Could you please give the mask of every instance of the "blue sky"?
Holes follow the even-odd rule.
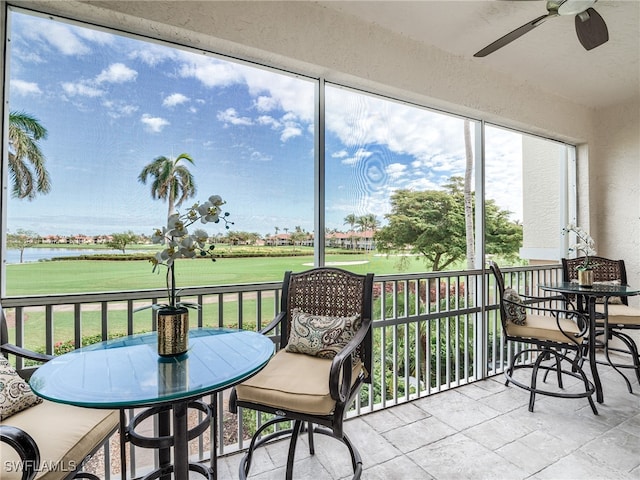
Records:
[[[235,222],[233,229],[264,234],[297,226],[313,231],[314,81],[228,61],[212,54],[197,53],[27,15],[11,14],[10,111],[24,111],[36,116],[49,131],[48,139],[41,143],[52,179],[52,192],[31,202],[10,199],[7,211],[10,232],[22,227],[41,234],[110,233],[128,230],[146,234],[164,222],[167,205],[151,198],[149,188],[136,180],[143,167],[159,155],[174,157],[186,151],[195,161],[192,170],[199,190],[193,202],[217,193],[225,199]],[[464,168],[463,120],[336,87],[328,87],[326,96],[327,226],[345,230],[345,215],[375,213],[381,221],[389,206],[389,197],[397,188],[436,189],[452,175],[462,175]],[[496,188],[488,187],[500,204],[518,214],[519,181],[520,135],[497,130],[486,140],[496,158],[515,166],[506,172],[503,161],[493,167]]]

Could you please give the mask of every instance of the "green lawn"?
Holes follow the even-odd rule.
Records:
[[[149,261],[139,260],[126,261],[90,260],[63,260],[6,265],[7,296],[35,295],[69,293],[102,292],[160,288],[164,287],[166,269],[162,266],[159,274],[153,274]],[[220,258],[215,262],[205,259],[179,259],[176,264],[177,283],[179,287],[224,284],[250,283],[281,280],[286,270],[300,271],[309,268],[313,261],[313,255],[300,256],[233,258]],[[341,254],[327,255],[326,262],[351,262],[364,261],[368,263],[353,265],[344,265],[341,267],[358,273],[374,272],[379,273],[395,273],[399,271],[396,257],[375,256],[364,254]],[[408,269],[413,272],[424,271],[424,264],[418,259],[409,262]]]
[[[120,291],[145,289],[164,288],[166,268],[162,267],[160,275],[152,273],[151,264],[144,260],[121,261],[97,260],[61,260],[7,265],[7,296]],[[285,270],[301,271],[310,268],[314,258],[311,254],[300,256],[221,258],[214,262],[204,259],[188,260],[183,258],[177,262],[176,274],[178,287],[223,284],[239,284],[282,280]],[[399,271],[395,258],[362,254],[339,254],[327,255],[326,262],[367,262],[362,264],[344,265],[340,267],[359,273],[395,273]],[[27,348],[42,349],[45,343],[45,316],[42,309],[29,309],[25,310],[24,336]],[[54,343],[66,342],[74,339],[74,310],[66,305],[54,309],[53,333]],[[83,306],[80,329],[82,337],[99,336],[101,332],[101,313],[97,305]],[[125,334],[127,330],[126,302],[120,310],[111,306],[109,311],[108,330],[110,334]],[[256,321],[257,301],[246,297],[242,302],[244,328],[252,328]],[[151,325],[152,309],[134,313],[134,332],[148,331]],[[239,306],[236,301],[226,301],[223,306],[224,325],[233,328]],[[214,303],[203,305],[203,317],[208,325],[218,325],[218,305]],[[270,320],[275,310],[272,298],[265,297],[262,305],[263,319]],[[423,262],[416,260],[409,263],[409,271],[424,271]],[[191,325],[196,325],[198,312],[193,311]],[[10,339],[14,334],[14,329],[10,328]]]

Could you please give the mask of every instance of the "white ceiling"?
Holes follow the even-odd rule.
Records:
[[[547,13],[545,1],[510,0],[442,1],[396,1],[318,1],[320,5],[354,16],[405,36],[508,74],[515,78],[534,82],[543,90],[589,107],[602,107],[639,99],[640,95],[640,0],[598,1],[594,7],[607,23],[610,41],[588,52],[578,42],[574,25],[574,16],[561,16],[552,18],[503,48],[483,58],[473,58],[474,53],[509,32]]]

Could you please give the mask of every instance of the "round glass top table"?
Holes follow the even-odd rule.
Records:
[[[81,348],[55,358],[39,367],[31,378],[30,385],[36,394],[51,401],[93,408],[121,409],[122,430],[124,426],[124,408],[152,407],[132,420],[120,438],[144,447],[160,449],[160,469],[144,478],[166,478],[173,471],[176,479],[187,479],[192,469],[212,479],[217,475],[214,457],[209,470],[203,471],[203,466],[188,464],[188,441],[203,432],[209,425],[204,422],[190,432],[187,427],[187,409],[196,408],[211,416],[211,407],[196,399],[238,384],[261,370],[274,353],[274,344],[268,337],[252,331],[218,328],[201,328],[189,330],[189,350],[180,356],[162,357],[157,354],[157,338],[155,332],[133,335],[106,341]],[[135,426],[149,416],[159,414],[159,438],[140,437],[135,431]],[[174,463],[170,464],[170,447],[174,447]]]
[[[606,284],[596,282],[591,286],[583,286],[576,282],[559,282],[551,284],[542,284],[538,286],[543,290],[568,295],[574,295],[586,299],[587,308],[585,312],[589,317],[588,356],[591,371],[596,391],[596,399],[599,403],[603,403],[604,399],[602,385],[597,368],[595,335],[596,327],[596,308],[595,310],[596,299],[602,298],[604,305],[604,317],[605,339],[608,327],[607,320],[608,302],[610,297],[621,297],[632,296],[640,294],[640,289],[632,287],[628,285]],[[578,309],[584,309],[582,301],[578,301]]]

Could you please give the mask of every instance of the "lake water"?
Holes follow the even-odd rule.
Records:
[[[100,249],[82,249],[60,248],[25,248],[23,256],[23,263],[49,259],[56,257],[62,257],[84,255],[122,253],[120,250]],[[15,249],[8,249],[6,252],[6,264],[20,264],[20,251]]]

